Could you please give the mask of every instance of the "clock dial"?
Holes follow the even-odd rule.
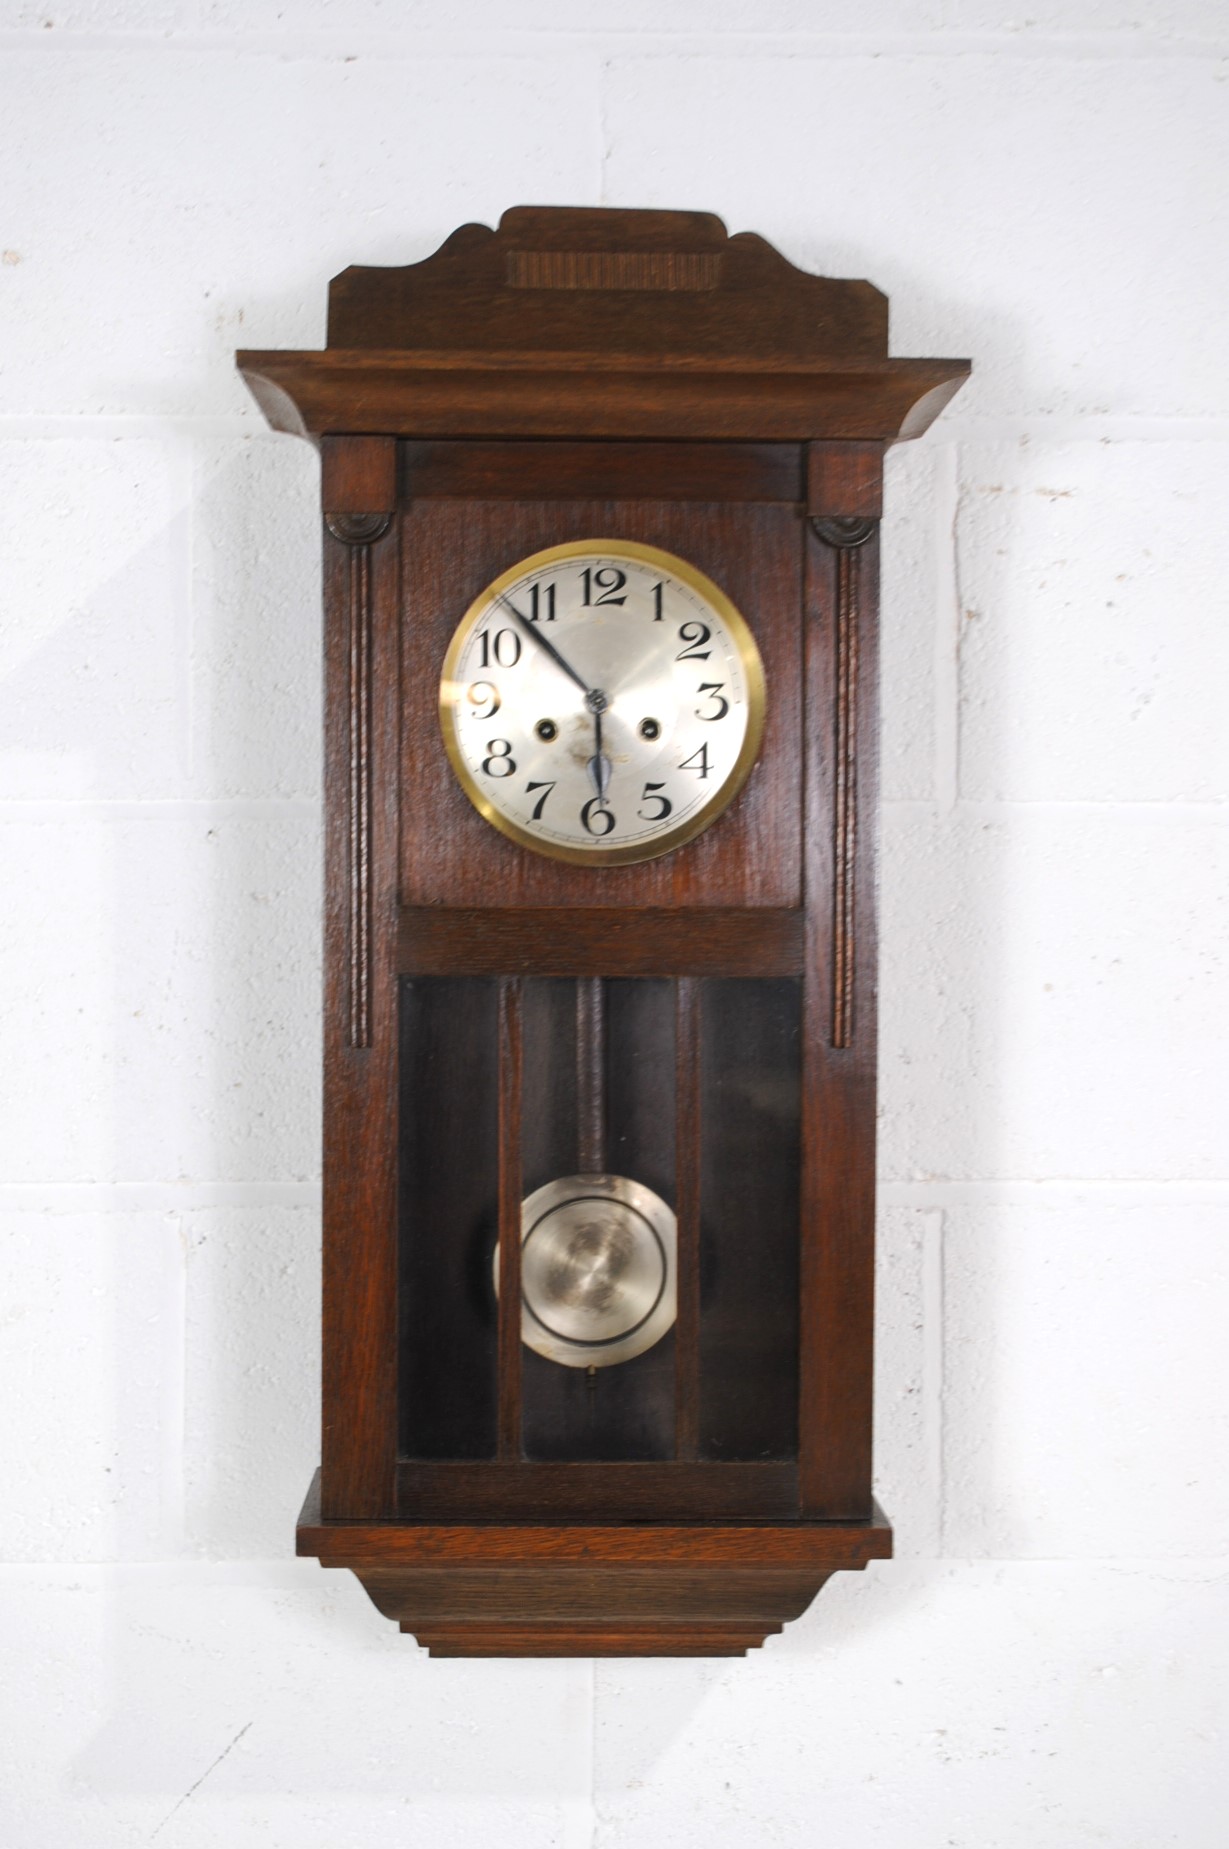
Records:
[[[764,678],[758,650],[745,620],[716,585],[684,560],[654,547],[596,538],[554,547],[524,559],[488,586],[463,617],[448,649],[441,682],[440,710],[446,748],[457,776],[476,807],[501,832],[542,854],[576,863],[607,865],[646,860],[668,852],[699,835],[736,797],[756,760],[764,723]]]

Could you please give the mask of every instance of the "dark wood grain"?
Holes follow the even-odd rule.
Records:
[[[659,499],[664,500],[801,502],[804,493],[802,451],[798,444],[678,443],[666,442],[485,442],[463,441],[407,442],[401,445],[405,498],[441,497],[459,499]]]
[[[326,1513],[376,1517],[393,1512],[397,1420],[396,1057],[397,1024],[394,937],[388,926],[395,922],[400,703],[399,558],[391,534],[370,549],[366,592],[369,612],[370,703],[361,765],[353,759],[352,547],[325,537],[325,898],[322,1494]],[[353,790],[356,771],[370,792],[365,824],[369,846],[365,900],[372,922],[366,974],[366,1045],[353,1042]]]
[[[401,1630],[412,1631],[433,1658],[514,1657],[547,1658],[570,1657],[594,1658],[651,1656],[656,1657],[711,1657],[742,1656],[782,1629],[781,1624],[673,1623],[659,1619],[647,1624],[586,1622],[582,1620],[566,1620],[553,1624],[475,1622],[460,1626],[402,1622]]]
[[[469,437],[784,442],[827,440],[895,441],[922,435],[968,376],[968,361],[920,360],[841,361],[783,371],[774,366],[732,365],[668,356],[669,370],[594,354],[509,354],[500,366],[488,354],[392,351],[246,352],[238,355],[245,380],[272,427],[302,436],[356,430],[420,439]]]
[[[882,1511],[875,1505],[866,1521],[825,1520],[684,1522],[650,1521],[532,1523],[328,1520],[321,1516],[318,1476],[309,1488],[296,1529],[297,1553],[313,1556],[330,1565],[422,1565],[559,1567],[566,1564],[652,1567],[659,1566],[853,1569],[892,1555],[892,1531]],[[714,1475],[729,1466],[700,1466]]]
[[[887,356],[887,298],[866,282],[829,279],[800,271],[763,239],[748,232],[733,237],[712,213],[518,206],[504,213],[497,230],[474,224],[459,228],[426,260],[399,268],[351,267],[333,280],[329,294],[329,345],[341,348],[471,348],[489,355],[517,351],[639,354],[658,364],[663,353],[741,360],[752,353],[779,363],[813,357]]]
[[[323,352],[245,352],[236,356],[247,382],[273,426],[300,434],[338,432],[446,440],[469,437],[752,441],[891,440],[920,434],[968,375],[968,361],[888,359],[886,299],[870,283],[809,276],[751,233],[731,237],[712,214],[516,207],[495,230],[463,226],[430,259],[399,269],[352,268],[333,280],[330,295],[329,348]]]
[[[349,992],[348,1044],[363,1048],[371,1045],[372,831],[372,671],[371,552],[368,543],[349,544],[347,623],[349,670],[348,904]]]
[[[801,273],[761,239],[747,233],[731,238],[712,215],[518,207],[495,231],[463,226],[431,259],[399,269],[354,268],[335,278],[330,294],[329,348],[321,353],[241,353],[238,364],[272,425],[301,434],[347,432],[448,440],[463,437],[757,441],[892,440],[921,432],[968,374],[968,361],[888,359],[886,301],[870,284]]]
[[[801,1613],[834,1570],[858,1570],[891,1554],[891,1532],[881,1513],[860,1524],[747,1521],[599,1525],[551,1518],[549,1525],[321,1522],[315,1481],[299,1518],[298,1553],[317,1557],[324,1566],[354,1570],[378,1608],[438,1655],[595,1655],[742,1654]]]
[[[345,436],[340,438],[326,437],[321,443],[321,502],[324,515],[390,515],[397,508],[397,443],[389,436],[358,437]]]
[[[402,1519],[426,1522],[649,1520],[783,1519],[797,1515],[799,1482],[793,1464],[681,1462],[671,1461],[673,1429],[667,1420],[657,1461],[609,1461],[541,1459],[493,1465],[402,1461],[398,1467],[398,1506]],[[629,1370],[598,1370],[612,1388],[622,1388]],[[567,1383],[584,1392],[584,1371],[555,1369],[572,1377]],[[526,1361],[542,1361],[530,1351]]]
[[[835,711],[833,825],[832,1005],[831,1044],[842,1050],[851,1045],[857,956],[858,814],[860,635],[862,627],[860,554],[877,532],[874,520],[852,516],[815,518],[812,523],[817,538],[837,552],[834,631]]]
[[[436,1655],[743,1654],[804,1611],[827,1576],[813,1568],[631,1568],[558,1565],[548,1574],[520,1568],[367,1567],[361,1578],[374,1604]]]
[[[863,1519],[871,1509],[877,997],[876,864],[878,796],[878,554],[875,536],[859,548],[859,592],[855,617],[859,667],[854,721],[858,746],[853,812],[858,851],[848,896],[859,925],[849,1002],[847,1045],[833,1046],[833,998],[840,993],[832,922],[838,894],[838,810],[844,798],[838,778],[839,550],[812,532],[808,542],[806,676],[808,708],[816,717],[806,759],[806,868],[807,966],[804,980],[801,1319],[805,1336],[800,1357],[799,1456],[803,1515]]]
[[[563,907],[521,908],[423,906],[402,908],[397,956],[402,974],[585,976],[599,971],[611,977],[785,975],[801,973],[803,966],[803,912],[799,909],[694,909],[683,914],[664,908]]]
[[[560,1565],[550,1578],[516,1567],[439,1568],[433,1566],[367,1569],[367,1589],[379,1605],[381,1588],[399,1603],[411,1598],[418,1617],[457,1625],[478,1617],[506,1621],[510,1612],[539,1623],[579,1620],[602,1623],[668,1620],[696,1622],[740,1619],[745,1623],[799,1615],[815,1592],[814,1568],[700,1568],[681,1576],[643,1567],[594,1568],[582,1565]]]
[[[809,513],[814,516],[879,519],[883,509],[883,468],[884,444],[875,442],[812,442],[805,450],[806,504]]]

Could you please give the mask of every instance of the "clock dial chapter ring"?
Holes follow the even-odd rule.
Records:
[[[704,831],[739,794],[758,756],[764,726],[765,686],[759,652],[745,619],[716,584],[677,555],[634,542],[598,537],[545,549],[511,566],[472,602],[452,637],[443,666],[439,706],[444,743],[453,772],[476,810],[506,837],[545,856],[580,865],[605,866],[638,862],[670,853]]]
[[[534,1351],[565,1366],[590,1368],[617,1365],[646,1351],[666,1334],[676,1317],[676,1221],[672,1210],[653,1190],[629,1178],[609,1175],[574,1175],[555,1179],[526,1198],[522,1205],[522,1341]],[[493,1254],[494,1286],[499,1291],[499,1248]]]

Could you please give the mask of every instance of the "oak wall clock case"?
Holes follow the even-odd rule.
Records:
[[[877,542],[884,446],[924,431],[967,374],[966,361],[888,359],[886,299],[869,284],[804,275],[760,239],[698,213],[518,208],[494,230],[465,225],[428,261],[401,269],[352,268],[332,281],[326,350],[240,354],[243,373],[273,425],[322,448],[326,664],[326,891],[323,1461],[298,1523],[298,1551],[355,1571],[377,1606],[437,1654],[737,1654],[800,1614],[829,1575],[890,1554],[891,1532],[870,1494],[876,1017]]]

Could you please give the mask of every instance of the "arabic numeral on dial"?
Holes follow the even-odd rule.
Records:
[[[651,588],[654,602],[654,622],[661,622],[663,618],[664,581],[660,581]]]
[[[494,739],[487,743],[487,756],[482,760],[481,769],[485,775],[501,780],[514,774],[517,768],[516,762],[511,755],[512,747],[510,741],[505,739]]]
[[[693,769],[703,780],[708,777],[710,769],[707,742],[680,764],[679,769]]]
[[[680,627],[679,638],[686,646],[676,655],[676,660],[708,660],[711,651],[701,646],[710,641],[712,632],[708,626],[700,621],[686,622]]]
[[[580,812],[580,820],[583,826],[590,835],[600,838],[609,835],[616,826],[616,819],[612,811],[605,807],[601,798],[595,797],[585,803]]]
[[[556,585],[552,582],[541,588],[536,582],[530,589],[528,622],[536,622],[540,620],[554,621],[556,616]]]
[[[515,630],[502,629],[495,633],[493,643],[488,629],[480,631],[477,637],[480,648],[480,666],[485,669],[492,665],[492,657],[495,664],[508,668],[515,666],[519,661],[521,654],[521,638]]]
[[[730,709],[728,700],[723,696],[724,683],[700,683],[698,690],[699,694],[706,694],[718,710],[705,713],[695,708],[696,716],[704,721],[711,722],[717,721],[725,717]]]
[[[642,794],[642,804],[653,804],[658,806],[650,812],[643,805],[638,812],[640,818],[652,822],[659,822],[665,819],[672,813],[673,805],[669,798],[660,793],[667,787],[663,782],[646,781]]]
[[[485,720],[493,716],[499,709],[501,702],[499,692],[492,683],[485,681],[476,681],[467,688],[466,699],[474,709],[473,716],[478,719]]]
[[[622,591],[627,581],[627,574],[614,566],[595,570],[586,567],[581,574],[584,590],[582,606],[597,607],[603,605],[622,605],[627,601],[625,596],[615,594]],[[594,597],[592,592],[596,589],[600,594]]]
[[[556,781],[528,781],[525,793],[530,794],[537,790],[544,792],[538,799],[532,810],[532,820],[537,821],[541,819],[545,805],[551,793],[556,786]]]

